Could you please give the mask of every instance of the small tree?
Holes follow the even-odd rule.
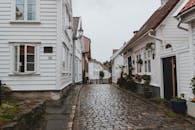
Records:
[[[100,71],[99,74],[100,79],[103,79],[104,77],[105,76],[103,71]]]

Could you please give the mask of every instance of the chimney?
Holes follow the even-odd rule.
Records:
[[[136,34],[138,33],[138,30],[137,30],[132,33]]]
[[[165,3],[168,2],[168,0],[161,0],[161,5],[167,4]]]

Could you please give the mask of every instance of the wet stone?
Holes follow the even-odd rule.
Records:
[[[186,122],[180,122],[176,119],[172,119],[156,109],[131,95],[114,87],[111,85],[102,84],[104,85],[87,85],[82,88],[80,96],[80,107],[78,121],[78,129],[81,130],[86,130],[84,129],[91,130],[89,129],[98,130],[133,130],[140,129],[144,130],[149,129],[163,129],[170,130],[174,129],[179,130],[182,128],[191,130],[191,128],[195,130],[195,127]]]

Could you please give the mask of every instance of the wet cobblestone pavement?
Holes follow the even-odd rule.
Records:
[[[144,130],[183,130],[195,130],[195,127],[193,127],[187,122],[182,119],[174,119],[170,118],[163,113],[157,110],[156,109],[131,95],[114,87],[111,85],[87,85],[82,88],[80,96],[80,106],[78,120],[78,130]]]

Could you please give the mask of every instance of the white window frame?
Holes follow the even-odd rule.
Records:
[[[35,18],[36,16],[35,20],[27,20],[27,18],[28,14],[27,14],[24,16],[24,20],[16,20],[16,0],[12,0],[11,6],[12,4],[11,8],[12,10],[12,14],[10,23],[40,23],[40,0],[36,0],[36,7],[35,11],[36,9],[36,13],[35,16],[36,14]],[[26,5],[24,8],[26,13],[27,13],[27,8],[28,9]],[[26,1],[28,0],[25,0],[25,3],[28,3]]]
[[[148,50],[145,50],[144,55],[144,65],[145,73],[150,74],[151,74],[152,70],[151,64],[152,58],[152,53],[150,49],[146,49]],[[150,65],[149,63],[150,61]]]
[[[11,61],[12,65],[11,64],[12,68],[12,74],[24,75],[35,74],[39,74],[39,70],[38,68],[39,64],[39,60],[38,55],[39,55],[38,50],[39,52],[39,46],[37,44],[33,43],[21,43],[23,42],[19,43],[20,42],[16,43],[15,43],[11,45],[12,49],[12,59],[11,57],[12,63]],[[35,47],[34,50],[35,48],[34,52],[35,50],[34,56],[35,60],[34,58],[34,71],[27,71],[27,67],[24,68],[24,72],[19,72],[19,63],[18,63],[17,64],[17,72],[15,69],[16,66],[14,65],[16,65],[15,60],[16,62],[15,55],[15,48],[16,46],[21,46],[22,44],[25,48],[25,52],[24,56],[25,60],[25,67],[27,64],[27,46],[31,46]],[[19,53],[16,54],[18,55],[17,58],[18,58],[17,61],[17,62],[19,62],[19,57],[20,57]],[[19,47],[18,48],[18,52],[19,52]]]

